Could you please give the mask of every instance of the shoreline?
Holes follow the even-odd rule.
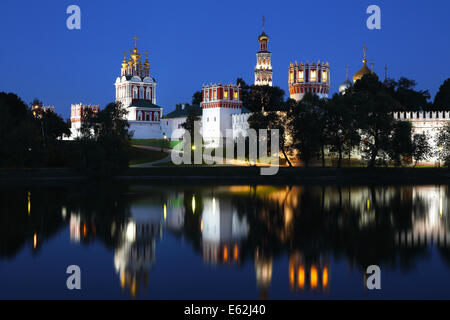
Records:
[[[359,184],[414,183],[434,184],[439,183],[450,183],[450,171],[446,168],[330,168],[312,167],[308,168],[300,167],[292,168],[280,167],[278,173],[272,176],[260,176],[260,167],[248,167],[204,166],[202,167],[163,167],[129,168],[120,175],[115,177],[93,180],[98,181],[107,180],[133,182],[144,182],[191,183],[195,181],[202,183],[248,183],[252,184],[291,183],[299,184],[306,183],[355,183]],[[36,169],[0,169],[0,184],[13,182],[22,183],[46,181],[51,182],[70,182],[91,181],[88,177],[76,170],[63,168],[40,168]]]

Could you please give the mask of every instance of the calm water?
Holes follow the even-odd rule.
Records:
[[[1,186],[0,226],[0,298],[62,298],[67,299],[94,298],[123,299],[135,298],[152,299],[211,299],[400,298],[450,298],[450,186],[251,186],[239,185],[177,186],[125,184],[83,185],[66,186]],[[375,292],[365,289],[365,269],[372,264],[380,265],[382,290]],[[70,265],[80,265],[82,276],[82,289],[70,291],[66,287],[66,268]]]

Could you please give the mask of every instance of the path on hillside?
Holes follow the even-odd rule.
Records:
[[[169,162],[171,159],[171,155],[172,149],[168,148],[150,146],[132,145],[132,147],[149,150],[168,153],[167,157],[157,160],[150,162],[132,165],[129,167],[135,168],[137,168],[142,167],[140,168],[150,167],[154,166],[156,164]]]

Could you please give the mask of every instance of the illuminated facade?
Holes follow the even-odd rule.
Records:
[[[94,114],[98,113],[100,110],[100,106],[98,105],[87,105],[80,103],[78,104],[72,104],[71,107],[71,119],[70,117],[71,125],[71,138],[73,139],[81,137],[81,133],[80,131],[83,119],[83,115],[90,111]]]
[[[141,54],[137,47],[137,42],[138,38],[134,36],[135,45],[131,52],[128,62],[126,51],[124,54],[124,58],[121,65],[121,76],[117,78],[115,83],[116,93],[116,101],[121,103],[122,107],[128,111],[127,115],[127,119],[130,125],[129,131],[133,133],[133,138],[138,139],[163,138],[163,129],[160,120],[164,109],[156,104],[156,88],[157,82],[150,74],[150,64],[148,60],[148,52],[146,52],[146,58],[143,64],[141,60]]]
[[[241,114],[242,110],[241,91],[240,85],[224,85],[220,84],[203,85],[202,92],[203,100],[201,104],[202,112],[202,135],[206,145],[217,146],[219,143],[221,138],[225,137],[227,129],[232,129],[232,115],[237,114]]]
[[[230,200],[220,199],[213,197],[205,197],[203,200],[203,209],[201,221],[202,243],[202,251],[203,261],[210,264],[239,264],[241,253],[241,242],[247,238],[249,230],[249,226],[246,218],[239,217]]]
[[[305,64],[296,62],[289,65],[289,88],[290,98],[298,101],[302,100],[304,96],[307,92],[318,95],[321,98],[328,98],[330,86],[330,70],[329,63],[322,62],[308,64],[308,62]]]
[[[268,50],[268,45],[269,39],[268,35],[264,31],[264,24],[265,20],[263,16],[263,30],[262,34],[258,38],[260,48],[259,52],[256,54],[257,58],[257,63],[255,69],[255,76],[254,85],[261,86],[267,85],[272,86],[272,79],[273,73],[271,63],[271,54]]]

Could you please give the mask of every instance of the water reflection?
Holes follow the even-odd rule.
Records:
[[[85,246],[98,241],[111,250],[116,278],[110,280],[120,283],[123,292],[135,297],[149,285],[150,273],[158,263],[157,252],[168,233],[190,244],[178,250],[188,250],[199,253],[204,265],[214,269],[220,278],[227,271],[218,267],[241,268],[246,265],[253,265],[253,278],[260,298],[277,298],[277,291],[273,291],[274,281],[280,281],[294,296],[309,292],[326,295],[333,291],[333,280],[341,275],[333,271],[333,261],[344,261],[349,269],[363,277],[367,265],[376,264],[405,273],[414,273],[418,263],[423,261],[433,247],[447,267],[444,276],[447,280],[450,259],[449,186],[213,186],[203,187],[132,185],[121,184],[108,186],[90,185],[81,187],[15,188],[3,189],[1,195],[0,260],[12,260],[30,244],[33,256],[46,249],[45,244],[61,229],[69,227],[70,243]],[[277,269],[282,258],[287,257],[288,265],[284,270]],[[273,280],[276,272],[286,275],[283,280]],[[248,298],[254,298],[249,291]]]

